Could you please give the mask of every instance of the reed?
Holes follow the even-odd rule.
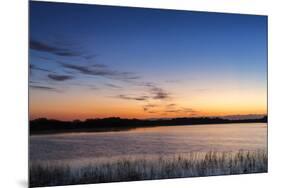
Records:
[[[146,180],[173,178],[195,177],[204,176],[227,175],[236,174],[259,173],[267,172],[267,152],[258,150],[260,151],[217,152],[198,153],[196,152],[185,154],[180,154],[172,156],[144,157],[123,157],[118,159],[102,160],[88,160],[87,162],[79,163],[53,162],[31,162],[30,167],[30,187],[66,185],[77,184],[98,183],[111,182]]]

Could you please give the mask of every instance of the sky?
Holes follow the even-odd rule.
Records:
[[[160,118],[262,114],[267,114],[267,17],[263,16],[170,10],[121,7],[62,3],[30,2],[29,43],[29,110],[31,119],[43,117],[64,120],[113,117],[130,118]]]

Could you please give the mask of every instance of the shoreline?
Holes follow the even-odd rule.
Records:
[[[183,125],[184,124],[167,125],[155,125],[135,126],[122,126],[118,127],[102,128],[104,127],[96,128],[79,128],[75,129],[55,130],[42,130],[34,131],[30,130],[29,133],[30,136],[43,135],[61,134],[70,133],[96,133],[115,132],[119,132],[128,131],[140,128],[149,128],[158,127],[162,127],[185,126],[194,126],[207,125],[226,124],[249,124],[262,123],[266,123],[267,125],[267,122],[259,121],[255,121],[251,122],[225,122],[211,123],[207,123],[189,124]]]

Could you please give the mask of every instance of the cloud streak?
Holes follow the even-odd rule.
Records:
[[[191,108],[187,108],[181,107],[183,108],[171,109],[166,110],[163,112],[170,113],[184,113],[192,115],[198,114],[196,113],[199,112]]]
[[[59,91],[55,88],[47,86],[32,85],[30,85],[28,86],[32,89],[42,90],[53,91],[57,92]]]
[[[162,88],[158,86],[155,85],[155,84],[148,82],[146,83],[142,83],[139,85],[144,86],[148,89],[148,91],[150,94],[152,99],[160,100],[164,100],[171,99],[170,93],[166,91]]]
[[[77,51],[65,48],[63,48],[52,45],[39,41],[32,39],[31,39],[29,43],[29,47],[30,49],[42,52],[50,53],[54,55],[68,57],[73,57],[82,56],[82,53]]]
[[[48,78],[55,81],[64,81],[69,80],[75,78],[73,76],[65,75],[51,74],[50,75],[49,73]]]
[[[132,100],[141,101],[145,101],[150,98],[147,96],[132,97],[131,96],[123,95],[118,95],[117,98],[119,98],[127,100]]]
[[[181,115],[185,114],[190,116],[191,115],[193,116],[197,114],[199,112],[191,108],[181,107],[174,103],[169,103],[171,104],[147,104],[143,106],[143,111],[147,113],[152,113],[150,112],[157,113],[161,113],[163,115],[171,114],[176,115]]]
[[[108,84],[104,84],[107,86],[115,89],[119,89],[123,88],[114,84],[107,83]]]
[[[111,79],[116,79],[125,81],[128,80],[135,80],[140,78],[140,77],[131,72],[123,72],[112,70],[106,67],[100,67],[102,66],[96,67],[86,66],[69,64],[67,63],[61,63],[61,65],[65,68],[66,68],[77,71],[78,72],[81,74],[94,76],[98,76],[105,77]]]
[[[45,72],[53,72],[47,69],[41,68],[35,65],[31,64],[30,63],[30,67],[29,65],[31,71],[34,70],[36,70],[37,72],[37,70]]]
[[[152,108],[154,108],[158,106],[154,104],[147,104],[143,106],[143,111],[145,111],[145,112],[151,109]]]

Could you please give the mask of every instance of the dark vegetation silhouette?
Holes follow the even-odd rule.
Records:
[[[173,178],[202,177],[205,176],[230,175],[237,174],[260,173],[264,173],[268,171],[268,162],[267,151],[249,151],[227,152],[216,152],[212,151],[205,153],[198,153],[194,152],[187,154],[178,154],[172,157],[163,156],[159,156],[155,158],[147,158],[143,157],[139,158],[126,157],[115,160],[110,159],[99,162],[94,162],[90,160],[83,163],[79,163],[78,167],[73,167],[73,163],[54,162],[33,162],[30,166],[30,187],[68,185],[81,184],[114,182],[127,181],[150,180]]]
[[[47,134],[51,133],[74,132],[96,132],[115,131],[119,131],[132,129],[140,127],[165,126],[189,125],[212,124],[242,123],[267,123],[267,116],[262,117],[264,118],[254,119],[232,120],[215,117],[214,118],[208,117],[179,118],[167,119],[142,120],[140,119],[124,119],[117,117],[106,118],[100,119],[87,119],[84,121],[77,120],[71,121],[64,121],[52,119],[43,118],[35,119],[30,121],[30,134]]]

